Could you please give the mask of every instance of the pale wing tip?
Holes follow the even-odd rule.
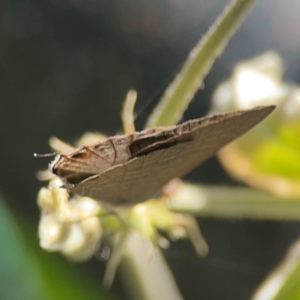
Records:
[[[265,119],[267,117],[273,112],[276,107],[276,105],[270,105],[266,106],[257,106],[251,109],[238,111],[242,114],[244,113],[248,114],[251,114],[257,119],[258,123]]]
[[[254,110],[258,110],[265,111],[267,115],[271,113],[271,112],[275,110],[276,106],[277,105],[271,105],[267,106],[258,106],[254,108]]]
[[[275,110],[276,106],[277,105],[271,105],[267,106],[261,106],[261,111],[262,119],[260,120],[264,120],[266,118]]]

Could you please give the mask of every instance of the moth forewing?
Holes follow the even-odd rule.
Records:
[[[274,110],[275,106],[257,107],[253,109],[210,116],[185,122],[176,126],[152,128],[132,134],[112,137],[103,142],[93,146],[80,149],[67,155],[61,155],[60,159],[54,165],[52,170],[64,175],[66,163],[68,167],[68,176],[65,176],[66,188],[71,192],[84,196],[88,196],[113,205],[125,204],[130,205],[144,201],[153,196],[172,178],[182,176],[190,171],[214,154],[223,146],[240,136],[264,119],[270,112]],[[84,149],[88,149],[96,155],[76,157]],[[95,173],[88,176],[79,176],[84,169],[87,175],[92,169]],[[78,179],[75,183],[67,177]]]
[[[175,133],[169,133],[167,137],[163,128],[153,128],[127,135],[117,135],[109,138],[97,144],[80,148],[65,154],[61,154],[56,157],[54,161],[50,164],[50,168],[53,173],[63,178],[67,179],[65,174],[70,175],[70,173],[79,173],[92,175],[101,173],[113,166],[124,163],[133,158],[138,153],[149,146],[154,144],[161,140],[164,141],[169,137],[173,137]]]

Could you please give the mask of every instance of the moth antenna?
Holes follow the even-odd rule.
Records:
[[[134,120],[135,120],[134,113],[134,109],[137,98],[137,92],[132,89],[128,91],[128,92],[125,99],[121,116],[123,125],[123,129],[125,134],[131,134],[135,132],[135,127]]]
[[[52,153],[41,154],[37,153],[33,153],[33,156],[36,158],[42,158],[53,157],[57,155],[57,154],[56,152],[52,152]]]

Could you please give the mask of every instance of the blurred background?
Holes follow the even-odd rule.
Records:
[[[100,131],[109,135],[121,132],[120,112],[127,89],[134,88],[138,91],[137,113],[137,128],[141,130],[148,116],[164,89],[179,69],[191,49],[206,31],[229,1],[225,0],[151,0],[45,0],[41,1],[27,0],[3,0],[0,4],[0,122],[0,191],[6,205],[17,219],[22,219],[31,237],[29,251],[38,251],[37,227],[40,214],[35,201],[39,187],[46,185],[35,178],[37,170],[46,168],[48,159],[34,159],[32,153],[49,153],[48,138],[53,135],[72,143],[86,131]],[[263,221],[199,219],[199,223],[210,248],[210,255],[204,259],[197,257],[188,241],[175,242],[164,254],[185,299],[248,299],[261,281],[277,264],[291,243],[299,236],[300,224]],[[209,109],[212,93],[219,84],[230,76],[235,64],[270,49],[278,51],[283,57],[285,65],[285,80],[300,83],[300,2],[295,0],[278,1],[270,0],[259,0],[256,4],[204,82],[205,88],[198,93],[184,116],[184,120],[204,116]],[[32,267],[32,261],[18,262],[21,258],[16,255],[11,262],[0,267],[0,299],[26,299],[16,292],[16,274],[20,271],[20,292],[22,288],[22,279]],[[74,265],[59,255],[40,251],[44,262],[56,261],[57,265],[77,272],[88,282],[100,288],[105,264],[95,259],[86,263]],[[185,178],[189,181],[210,184],[233,185],[240,184],[228,176],[216,159],[212,158]],[[10,240],[10,230],[3,221],[9,211],[1,210],[3,244],[0,248],[0,255],[5,261],[11,254],[3,245]],[[116,281],[110,293],[117,299],[127,299],[126,292],[118,275]],[[54,269],[50,276],[58,280],[60,270]],[[5,286],[5,297],[1,298],[1,290]],[[37,299],[33,291],[31,299]]]

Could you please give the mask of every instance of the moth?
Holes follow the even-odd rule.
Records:
[[[97,144],[80,148],[70,152],[58,154],[49,167],[52,172],[63,179],[67,190],[78,195],[91,197],[103,203],[116,206],[121,205],[132,205],[146,200],[156,195],[166,183],[175,177],[181,177],[192,170],[213,155],[222,147],[246,132],[261,121],[273,111],[275,106],[262,106],[247,110],[213,115],[188,121],[181,124],[172,126],[151,128],[131,134],[112,136]]]

